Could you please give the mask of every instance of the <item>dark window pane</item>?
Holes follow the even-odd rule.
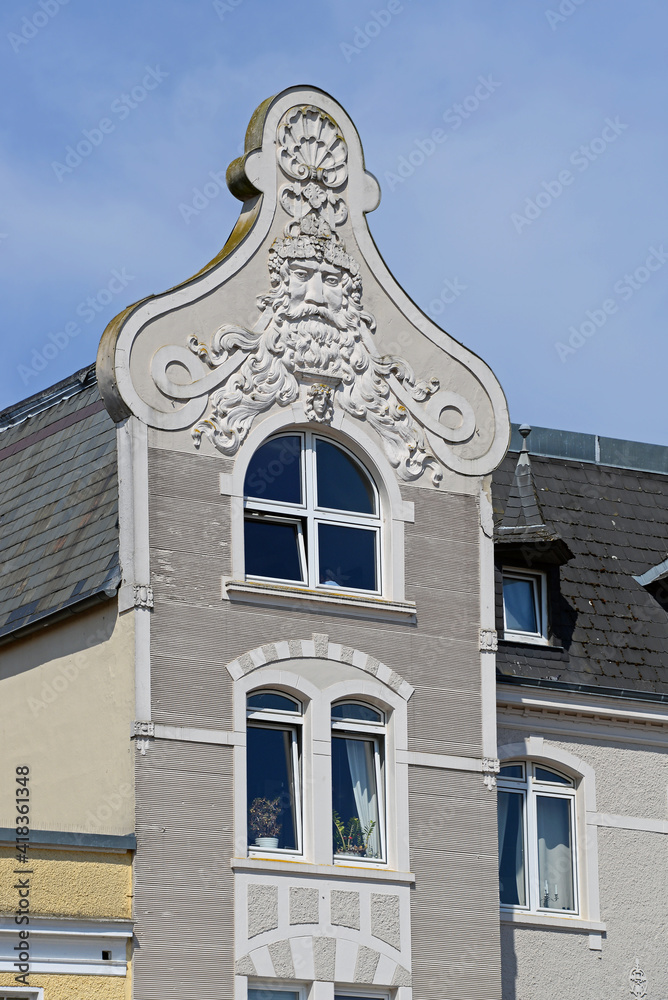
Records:
[[[299,995],[297,991],[277,990],[262,988],[248,988],[248,1000],[299,1000]]]
[[[376,531],[321,523],[318,527],[319,553],[319,582],[328,586],[333,586],[350,589],[377,590],[375,561]]]
[[[380,857],[380,834],[373,741],[333,737],[332,744],[333,841],[335,854],[363,857]]]
[[[370,514],[375,513],[375,498],[371,483],[366,475],[352,458],[336,446],[326,441],[316,439],[317,494],[317,506],[338,510],[344,510]]]
[[[563,910],[574,911],[573,872],[573,858],[570,801],[568,798],[536,796],[539,888],[540,906]]]
[[[247,699],[247,708],[257,710],[267,710],[284,711],[301,714],[301,706],[291,699],[287,697],[274,692],[256,692],[249,695]]]
[[[563,776],[545,768],[536,765],[535,770],[535,776],[536,780],[567,785],[572,785],[572,781]]]
[[[259,518],[246,518],[244,526],[246,575],[296,581],[302,581],[302,574],[299,556],[298,541],[298,527],[296,523],[277,523]]]
[[[499,872],[500,902],[505,905],[526,905],[524,865],[523,801],[523,795],[499,790],[497,798],[499,850]]]
[[[538,630],[534,592],[534,583],[530,580],[515,579],[505,577],[503,584],[503,592],[506,623],[506,628],[510,630],[521,631],[537,634]]]
[[[500,777],[520,779],[524,778],[524,769],[522,764],[512,764],[503,766],[500,769]]]
[[[247,779],[248,839],[249,845],[269,849],[277,847],[287,849],[297,849],[297,821],[295,808],[294,781],[292,758],[293,730],[287,730],[249,726],[247,732]],[[257,843],[263,838],[267,838],[264,843]]]
[[[356,720],[381,723],[382,719],[381,713],[377,710],[365,705],[357,703],[340,703],[332,707],[332,719],[352,720]]]
[[[257,450],[250,461],[245,478],[244,489],[245,496],[298,504],[302,502],[301,489],[301,438],[296,435],[288,435],[268,441]]]

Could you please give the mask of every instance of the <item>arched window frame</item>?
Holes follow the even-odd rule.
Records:
[[[281,584],[303,586],[314,589],[338,592],[343,589],[362,594],[381,594],[383,578],[383,523],[379,491],[371,473],[354,453],[340,442],[322,433],[308,429],[288,429],[267,439],[260,445],[290,437],[296,437],[300,443],[300,461],[302,502],[296,503],[266,499],[250,491],[244,495],[244,508],[245,520],[257,516],[298,526],[298,549],[302,580],[297,581],[282,577],[253,576],[246,571],[246,578]],[[374,588],[339,587],[319,580],[319,528],[328,525],[335,527],[356,528],[374,536]],[[317,492],[317,462],[327,460],[318,456],[318,445],[321,441],[335,446],[347,457],[371,490],[373,512],[366,512],[329,508],[319,503]]]
[[[278,648],[278,662],[258,665],[239,677],[236,661],[227,668],[234,680],[234,713],[235,747],[234,755],[235,845],[235,866],[243,867],[245,857],[251,866],[262,866],[265,860],[286,858],[281,852],[248,850],[246,756],[247,696],[257,690],[273,690],[299,700],[303,704],[302,727],[302,862],[306,864],[343,866],[348,871],[355,869],[347,858],[337,862],[333,856],[332,843],[331,709],[333,704],[342,701],[360,701],[379,709],[385,715],[385,754],[384,803],[386,838],[386,860],[380,863],[365,858],[365,866],[408,872],[410,867],[409,853],[407,735],[407,702],[414,690],[397,675],[392,679],[393,687],[363,669],[353,668],[346,662],[343,669],[360,675],[319,687],[307,679]],[[324,661],[336,659],[340,647],[331,644]],[[315,656],[311,642],[303,641],[304,655]],[[264,647],[247,654],[253,659],[261,659]],[[392,673],[381,663],[379,670],[381,676]],[[364,654],[354,651],[354,660],[366,658]]]
[[[382,566],[381,598],[370,595],[376,606],[378,617],[414,616],[416,608],[405,599],[405,579],[404,524],[414,522],[414,504],[403,499],[395,473],[382,450],[359,423],[338,409],[330,426],[319,428],[317,433],[351,452],[367,471],[378,491],[380,509]],[[220,473],[220,492],[230,497],[231,543],[231,576],[223,578],[223,598],[227,597],[245,581],[244,548],[244,484],[247,468],[254,453],[265,441],[280,434],[313,429],[313,424],[307,423],[302,403],[298,402],[269,416],[251,431],[236,457],[232,473]],[[316,591],[294,586],[282,588],[294,599],[300,592],[312,594]],[[341,603],[345,600],[346,592],[325,594],[325,599]]]
[[[558,911],[528,911],[513,907],[501,907],[501,921],[536,926],[570,928],[589,932],[589,946],[591,950],[601,950],[602,933],[607,929],[601,921],[598,876],[598,829],[596,821],[596,782],[594,769],[583,760],[563,748],[545,742],[542,737],[532,736],[513,743],[499,746],[497,751],[501,766],[517,761],[539,764],[569,776],[575,783],[575,821],[580,915],[563,914]]]

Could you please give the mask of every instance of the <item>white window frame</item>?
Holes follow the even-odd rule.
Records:
[[[297,524],[299,556],[302,576],[302,581],[246,574],[245,579],[256,582],[298,586],[333,594],[348,593],[361,595],[378,596],[382,593],[383,577],[383,548],[381,499],[377,484],[370,472],[354,454],[340,442],[318,432],[286,428],[279,433],[267,438],[260,446],[281,437],[300,437],[300,455],[302,504],[297,504],[244,496],[244,521],[255,515],[272,522]],[[322,523],[373,531],[375,540],[375,572],[376,588],[372,590],[323,584],[319,582],[318,528]],[[370,484],[373,491],[375,514],[367,514],[351,511],[335,510],[317,505],[316,456],[316,443],[319,439],[343,451]]]
[[[504,639],[546,645],[548,641],[547,588],[547,581],[546,574],[541,571],[527,571],[526,569],[504,566],[502,570],[502,578],[504,588],[506,578],[517,579],[531,582],[533,586],[534,606],[539,631],[531,632],[509,628],[507,624],[506,613],[505,592],[503,596]]]
[[[580,900],[578,858],[577,781],[550,762],[532,760],[503,760],[500,767],[523,766],[524,778],[510,778],[499,774],[497,781],[498,790],[522,795],[522,811],[525,865],[524,872],[526,905],[500,903],[501,911],[523,912],[562,917],[578,917],[580,913]],[[541,905],[542,893],[538,871],[537,816],[536,800],[538,796],[566,799],[570,802],[571,851],[574,909],[568,910]],[[569,785],[543,781],[534,776],[537,767],[553,772],[568,781]]]
[[[292,712],[279,710],[246,708],[247,730],[255,728],[275,729],[292,732],[291,752],[294,787],[296,848],[273,848],[265,849],[248,844],[248,857],[280,856],[301,856],[303,852],[303,827],[302,786],[303,778],[302,761],[304,741],[303,726],[303,705],[295,697],[277,689],[261,687],[248,693],[247,699],[260,693],[274,693],[290,700],[298,707],[299,711]]]
[[[362,705],[380,713],[382,722],[374,722],[359,720],[331,719],[332,740],[337,737],[358,739],[365,742],[374,742],[374,768],[378,801],[380,857],[376,858],[360,857],[336,853],[332,843],[333,864],[360,866],[387,866],[386,811],[385,807],[386,753],[386,729],[385,714],[374,705],[359,698],[342,698],[332,703],[332,708],[341,703]],[[329,806],[333,814],[333,802]]]
[[[297,994],[298,1000],[307,1000],[308,990],[306,986],[302,983],[294,983],[278,982],[274,980],[255,980],[249,979],[246,988],[246,996],[248,1000],[248,992],[251,990],[292,993]]]

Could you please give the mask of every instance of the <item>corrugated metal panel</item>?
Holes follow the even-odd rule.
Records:
[[[408,704],[408,745],[410,750],[447,754],[480,755],[482,751],[481,716],[481,700],[480,691],[458,691],[445,688],[440,689],[419,684]]]
[[[417,533],[443,538],[450,538],[474,544],[479,541],[479,522],[477,500],[472,496],[446,493],[420,488],[402,487],[403,498],[415,504],[415,515],[414,528]]]
[[[138,1000],[157,1000],[166,997],[186,997],[198,1000],[233,996],[233,875],[228,863],[233,854],[232,748],[155,740],[144,755],[136,754],[137,822],[137,850],[134,873],[134,895],[135,931],[139,946],[134,953],[134,997]]]
[[[498,877],[496,846],[496,796],[484,786],[481,775],[412,766],[409,770],[411,866],[416,875],[416,886],[412,897],[413,995],[423,1000],[499,1000],[501,995],[498,902],[495,889]]]
[[[179,452],[170,452],[155,448],[149,448],[149,491],[155,495],[178,497],[198,501],[221,502],[219,474],[232,472],[234,462],[223,457],[210,457],[194,451],[190,454]]]

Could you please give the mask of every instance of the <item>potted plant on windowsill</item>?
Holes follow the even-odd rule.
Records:
[[[347,824],[344,823],[339,814],[335,811],[333,815],[335,834],[335,854],[362,857],[375,857],[374,852],[370,850],[370,843],[375,824],[372,819],[366,827],[362,827],[359,818],[355,816],[350,818]]]
[[[270,799],[263,797],[256,797],[250,805],[249,814],[249,824],[251,832],[255,835],[255,846],[264,849],[274,849],[278,847],[280,833],[282,826],[278,819],[281,809],[281,796],[274,799]]]

